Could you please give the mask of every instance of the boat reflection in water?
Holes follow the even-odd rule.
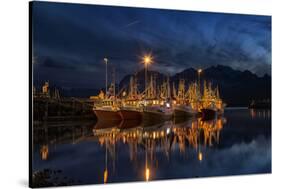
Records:
[[[227,119],[219,116],[212,120],[204,120],[200,118],[194,118],[183,120],[178,118],[160,123],[143,122],[134,120],[105,122],[83,121],[71,121],[47,122],[41,125],[34,126],[33,133],[33,181],[35,186],[55,186],[79,184],[108,183],[157,180],[216,176],[235,175],[258,173],[271,173],[271,124],[270,111],[257,110],[261,113],[252,111],[246,108],[238,109],[226,109],[224,114]]]
[[[86,139],[91,136],[92,136],[93,121],[85,121],[87,122],[80,121],[74,122],[76,121],[71,121],[69,122],[47,122],[34,128],[33,133],[34,131],[33,138],[33,145],[35,146],[39,145],[39,149],[40,157],[41,160],[45,161],[49,160],[49,159],[57,145],[66,144],[76,144]]]
[[[226,120],[223,116],[216,119],[205,121],[200,118],[198,118],[182,121],[172,120],[174,121],[167,121],[159,124],[148,124],[133,120],[117,122],[98,122],[93,129],[94,136],[97,137],[100,145],[105,148],[105,160],[104,179],[104,183],[108,182],[111,176],[110,169],[108,166],[108,161],[110,160],[112,164],[112,171],[114,174],[116,167],[115,163],[118,152],[116,150],[116,145],[120,142],[128,146],[130,161],[134,163],[140,163],[137,161],[142,160],[143,177],[145,181],[153,180],[153,176],[156,174],[158,165],[157,154],[160,153],[165,154],[166,159],[170,162],[171,153],[176,150],[183,154],[189,148],[194,150],[197,154],[198,161],[204,161],[204,151],[207,148],[219,143],[220,137],[220,133]]]

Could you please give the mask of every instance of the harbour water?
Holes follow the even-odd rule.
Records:
[[[267,173],[271,173],[271,110],[250,110],[246,108],[230,108],[225,110],[224,115],[213,120],[204,120],[197,118],[186,120],[173,120],[155,124],[145,124],[132,121],[116,123],[98,123],[86,121],[44,123],[46,124],[34,128],[33,157],[33,180],[35,186],[67,185],[139,181],[149,181],[165,179],[190,178],[216,176]]]

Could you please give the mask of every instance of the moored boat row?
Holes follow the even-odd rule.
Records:
[[[181,98],[178,91],[176,98],[160,98],[162,97],[156,98],[154,97],[145,99],[140,97],[141,95],[134,97],[118,98],[114,96],[110,96],[106,98],[100,100],[94,107],[94,111],[99,121],[100,120],[135,120],[158,121],[162,121],[169,120],[175,117],[183,117],[188,118],[190,117],[201,116],[206,119],[214,118],[218,115],[223,114],[224,108],[224,104],[220,98],[219,99],[218,89],[214,90],[204,84],[204,90],[203,95],[198,97],[194,96],[194,92],[193,89],[196,84],[191,84],[189,89],[187,93]]]
[[[169,77],[163,81],[161,85],[157,85],[156,77],[151,75],[148,82],[147,67],[151,59],[147,56],[144,60],[145,66],[145,88],[141,94],[138,90],[137,77],[131,75],[129,88],[120,90],[118,95],[115,94],[115,81],[111,84],[109,89],[106,88],[106,93],[101,92],[96,98],[97,100],[93,107],[94,112],[99,120],[132,120],[163,121],[171,119],[175,117],[190,117],[201,116],[207,119],[223,114],[225,105],[220,97],[218,87],[212,89],[212,84],[204,81],[203,92],[200,87],[200,80],[194,82],[186,85],[184,80],[180,78],[177,91],[174,82],[172,90],[171,90]],[[188,86],[187,91],[186,86]],[[201,69],[199,73],[201,73]]]

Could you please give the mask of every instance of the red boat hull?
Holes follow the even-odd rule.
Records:
[[[121,119],[126,120],[140,120],[142,119],[142,115],[141,112],[132,110],[120,110],[119,112],[118,110],[119,116],[120,114]]]
[[[94,110],[94,112],[96,115],[98,119],[98,120],[103,121],[111,121],[120,120],[122,119],[118,112],[119,111],[115,111],[101,110]]]

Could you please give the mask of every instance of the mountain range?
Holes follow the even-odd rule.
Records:
[[[200,80],[203,85],[203,81],[211,82],[214,87],[218,86],[220,93],[221,98],[225,101],[228,106],[248,106],[252,100],[258,100],[271,99],[271,76],[265,74],[262,78],[253,73],[247,70],[245,71],[236,70],[230,67],[221,65],[212,66],[203,70],[200,75]],[[198,81],[198,75],[197,71],[193,68],[188,68],[183,71],[169,77],[170,83],[174,83],[177,89],[177,87],[180,79],[184,79],[186,87],[188,87],[188,84],[192,82]],[[155,76],[157,85],[161,84],[164,81],[166,81],[168,76],[162,73],[155,71],[148,71],[148,77]],[[134,74],[137,79],[138,83],[138,87],[139,91],[144,91],[145,75],[144,69]],[[119,82],[119,88],[124,89],[129,86],[130,78],[132,74],[126,76]]]

